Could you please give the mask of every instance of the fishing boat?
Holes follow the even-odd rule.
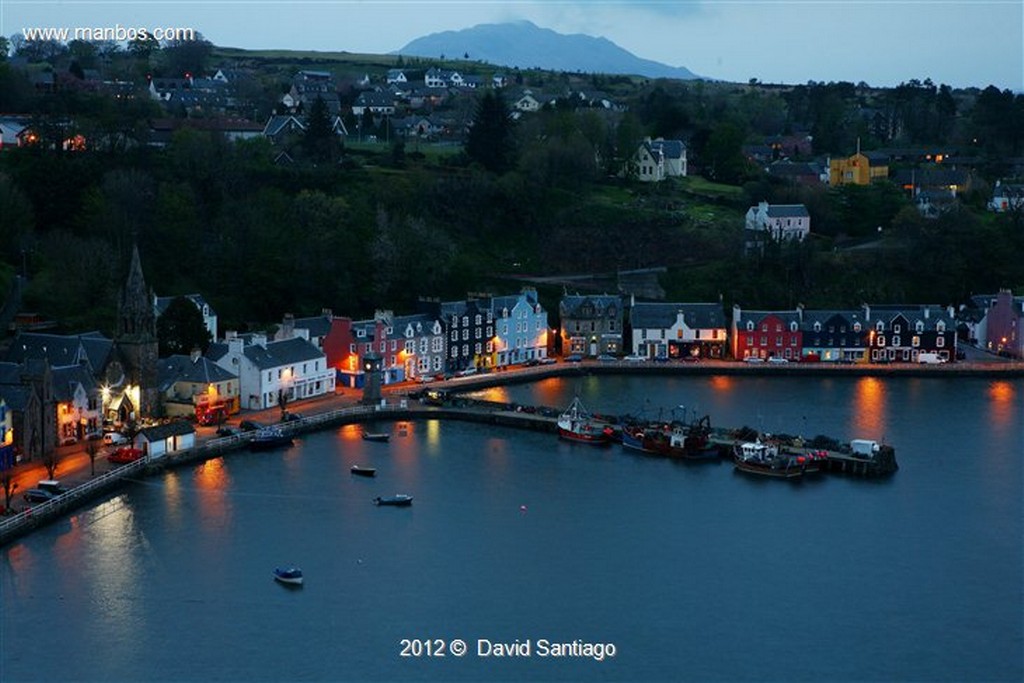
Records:
[[[737,470],[748,473],[777,478],[794,479],[802,477],[806,470],[806,457],[782,452],[776,444],[755,441],[738,444],[734,447],[734,465]]]
[[[350,470],[353,475],[368,477],[374,477],[376,474],[376,469],[374,468],[356,465],[353,465]]]
[[[258,429],[250,439],[248,446],[250,450],[255,451],[267,450],[279,447],[292,445],[293,441],[292,437],[277,427],[270,426]]]
[[[291,566],[289,567],[278,567],[274,569],[273,574],[274,579],[281,583],[289,585],[303,585],[303,573],[301,569],[297,567]]]
[[[373,499],[374,503],[379,506],[391,506],[402,507],[411,506],[412,502],[412,497],[405,494],[398,494],[388,497],[381,497],[379,496]]]
[[[688,460],[717,460],[719,456],[719,448],[710,442],[710,421],[708,415],[688,425],[677,421],[669,423],[635,423],[625,426],[622,430],[622,447],[649,454]]]
[[[593,416],[582,404],[577,396],[570,405],[559,417],[557,421],[558,433],[561,438],[575,442],[595,444],[607,444],[613,439],[615,432],[611,425]]]
[[[390,438],[390,433],[385,433],[363,432],[362,435],[362,439],[367,441],[382,442],[388,442]]]

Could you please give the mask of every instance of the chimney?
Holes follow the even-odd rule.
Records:
[[[196,364],[202,355],[200,350],[198,346],[194,346],[190,353],[190,361],[194,364]]]
[[[332,309],[328,308],[323,308],[320,314],[329,321],[333,321],[333,313]]]
[[[283,340],[291,339],[294,335],[294,331],[295,327],[294,322],[294,315],[291,313],[285,313],[283,319],[281,328],[276,336],[278,339]]]

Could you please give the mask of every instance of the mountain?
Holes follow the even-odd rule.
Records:
[[[470,59],[507,67],[534,68],[559,71],[616,74],[630,74],[656,78],[694,79],[701,78],[684,67],[674,67],[650,60],[640,58],[603,37],[599,38],[581,34],[567,35],[539,27],[528,21],[496,24],[481,24],[467,29],[435,33],[415,39],[393,54],[437,58],[443,55],[454,60],[468,54]]]

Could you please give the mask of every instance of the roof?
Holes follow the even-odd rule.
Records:
[[[96,332],[91,332],[78,335],[61,335],[23,332],[18,334],[10,345],[4,360],[15,363],[21,363],[31,359],[47,359],[52,367],[63,366],[87,362],[94,373],[100,371],[105,367],[113,349],[113,341]]]
[[[651,140],[649,144],[652,149],[660,150],[666,159],[681,159],[685,154],[686,147],[682,141],[678,140],[666,140],[660,139]]]
[[[809,213],[803,204],[796,204],[794,205],[769,205],[767,209],[767,216],[771,218],[794,217],[808,217]]]
[[[756,325],[766,318],[771,317],[779,318],[782,322],[788,325],[792,323],[800,324],[800,312],[795,310],[763,311],[753,311],[741,310],[740,319],[737,323],[737,328],[743,328],[749,323]]]
[[[603,317],[608,309],[614,307],[617,315],[622,311],[622,298],[617,295],[580,295],[567,295],[562,297],[559,307],[562,317],[581,317],[580,310],[587,305],[594,307],[594,317]]]
[[[293,322],[293,327],[308,330],[310,338],[325,337],[330,332],[332,325],[332,318],[324,315],[301,318],[295,318]]]
[[[96,391],[97,387],[95,379],[86,366],[79,364],[51,368],[54,397],[58,402],[68,402],[74,398],[75,389],[79,386],[83,387],[87,394]]]
[[[684,324],[691,329],[722,329],[726,327],[725,318],[721,305],[716,303],[662,303],[635,303],[630,312],[630,323],[634,328],[653,329],[668,329],[676,323],[679,313],[683,314]]]
[[[246,346],[243,351],[244,355],[257,367],[262,370],[305,361],[324,359],[325,355],[310,342],[300,337],[268,343],[264,346],[254,344]]]
[[[195,427],[189,422],[185,420],[173,420],[167,423],[146,428],[140,430],[139,434],[149,442],[160,441],[174,436],[178,436],[195,433]]]
[[[160,360],[158,364],[158,385],[161,391],[165,391],[178,382],[184,382],[198,384],[209,384],[228,381],[238,378],[234,374],[216,364],[207,357],[199,356],[195,361],[189,355],[177,354]]]

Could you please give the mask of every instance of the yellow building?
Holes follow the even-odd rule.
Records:
[[[830,160],[829,181],[831,186],[838,186],[848,184],[867,185],[876,179],[888,178],[888,159],[882,155],[859,152],[847,158]]]

